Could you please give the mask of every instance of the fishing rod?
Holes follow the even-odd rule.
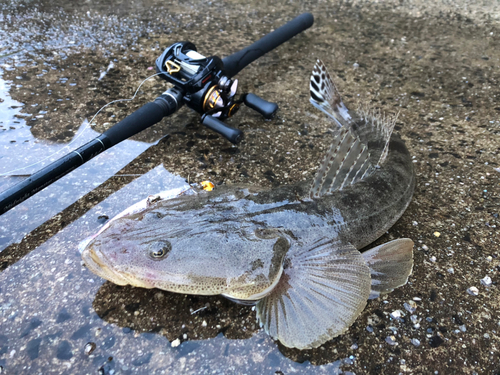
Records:
[[[276,103],[269,102],[251,93],[244,94],[236,98],[238,80],[232,78],[252,62],[311,26],[314,20],[312,14],[304,13],[247,47],[223,59],[216,56],[205,57],[198,52],[194,44],[190,42],[181,42],[172,44],[156,59],[156,70],[160,77],[174,85],[153,101],[146,104],[96,138],[47,166],[16,185],[0,193],[0,215],[9,210],[99,154],[128,138],[157,123],[167,116],[171,115],[181,108],[184,104],[201,115],[200,121],[206,127],[220,134],[234,144],[239,143],[243,136],[243,131],[226,125],[223,121],[236,113],[241,105],[244,104],[261,114],[265,119],[272,119],[278,108]]]

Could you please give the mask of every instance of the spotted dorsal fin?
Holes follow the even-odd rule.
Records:
[[[338,191],[367,177],[383,164],[388,154],[391,137],[397,117],[390,119],[378,112],[363,107],[354,112],[350,112],[343,102],[340,94],[325,66],[321,61],[317,60],[310,79],[310,102],[333,119],[339,128],[335,134],[333,143],[320,166],[310,190],[310,197],[315,198]]]
[[[342,127],[335,132],[334,141],[321,164],[310,188],[310,198],[317,198],[335,192],[355,183],[372,174],[376,170],[370,162],[370,155],[367,146],[358,139],[348,127]]]
[[[351,115],[342,100],[339,91],[331,78],[325,66],[321,60],[317,60],[312,73],[310,81],[310,101],[314,106],[322,111],[335,120],[339,127],[346,126],[352,119]]]

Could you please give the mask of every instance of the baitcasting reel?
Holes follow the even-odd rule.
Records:
[[[175,88],[168,90],[164,95],[171,95],[178,102],[177,98],[182,97],[182,102],[201,115],[201,122],[210,129],[217,131],[233,143],[238,143],[244,134],[240,130],[230,127],[222,122],[236,113],[239,107],[243,103],[261,114],[265,119],[272,119],[278,108],[277,104],[268,102],[253,94],[243,94],[240,98],[236,99],[238,80],[229,78],[225,73],[223,61],[217,56],[206,57],[198,53],[194,44],[189,42],[179,42],[169,46],[156,61],[156,70],[162,78],[173,84]]]
[[[233,143],[238,143],[244,134],[239,130],[228,126],[222,121],[235,114],[242,102],[268,119],[272,118],[278,108],[277,104],[268,102],[251,93],[244,94],[235,100],[238,82],[233,77],[252,62],[311,26],[314,20],[312,14],[304,13],[250,45],[222,59],[215,56],[206,57],[198,53],[194,44],[188,42],[176,43],[166,49],[156,61],[156,69],[160,76],[175,85],[153,101],[146,104],[107,130],[96,138],[68,154],[62,157],[18,184],[0,193],[0,215],[28,198],[102,152],[173,114],[185,104],[200,114],[202,123],[209,128],[221,134]]]

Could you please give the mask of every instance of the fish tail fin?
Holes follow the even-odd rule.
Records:
[[[347,108],[342,100],[339,92],[322,61],[318,59],[314,67],[310,80],[310,102],[316,107],[335,120],[339,127],[345,126],[350,123],[352,118]]]
[[[370,273],[362,254],[351,245],[324,239],[310,245],[295,249],[285,260],[283,273],[276,287],[256,305],[257,317],[261,325],[268,334],[286,346],[301,349],[315,348],[334,337],[342,333],[350,326],[365,307],[370,291]]]
[[[413,241],[406,238],[402,238],[391,241],[373,248],[361,254],[370,268],[371,278],[371,288],[370,299],[376,298],[383,294],[391,292],[396,288],[406,284],[408,278],[412,271],[413,263]]]

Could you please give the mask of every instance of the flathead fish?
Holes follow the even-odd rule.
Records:
[[[390,121],[367,110],[352,111],[348,110],[322,62],[317,60],[310,81],[311,102],[334,120],[337,129],[332,143],[313,180],[271,189],[264,189],[253,186],[228,186],[192,195],[173,194],[170,198],[149,199],[127,210],[109,222],[82,248],[83,261],[92,272],[116,284],[148,288],[158,288],[177,293],[205,295],[222,295],[236,302],[256,305],[257,319],[268,334],[286,346],[301,349],[315,348],[345,331],[355,320],[365,307],[367,300],[405,284],[412,269],[413,242],[409,239],[398,239],[361,253],[360,250],[381,236],[398,220],[408,206],[414,190],[415,178],[411,157],[403,141],[392,132],[395,120]]]

